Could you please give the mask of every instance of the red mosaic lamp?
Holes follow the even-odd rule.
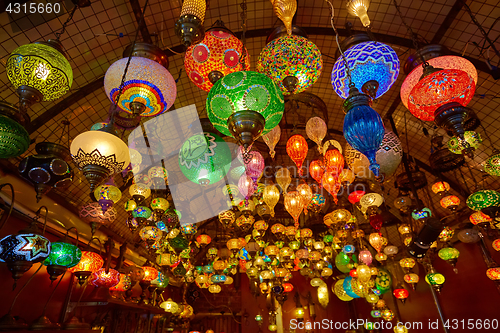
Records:
[[[243,64],[239,60],[243,49],[248,60],[249,58],[248,52],[241,42],[230,30],[225,27],[223,22],[218,20],[213,27],[206,32],[203,40],[198,44],[190,46],[187,50],[184,59],[184,63],[187,75],[193,83],[201,89],[208,92],[219,79],[231,73],[244,70],[250,70],[250,62],[248,61]]]

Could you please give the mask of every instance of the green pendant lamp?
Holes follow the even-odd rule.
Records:
[[[7,158],[16,157],[24,153],[28,149],[30,142],[29,134],[22,125],[29,123],[29,118],[26,114],[22,114],[12,105],[0,101],[0,158]]]

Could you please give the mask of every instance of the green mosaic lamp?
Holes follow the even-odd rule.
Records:
[[[185,141],[179,152],[179,167],[182,172],[191,182],[202,185],[214,184],[222,180],[229,170],[232,161],[231,152],[226,142],[218,136],[211,133],[205,132],[193,135]]]
[[[494,150],[493,154],[487,159],[484,165],[484,171],[491,175],[496,176],[500,176],[500,155],[499,151],[495,150]]]
[[[16,90],[20,98],[20,110],[25,112],[32,104],[42,101],[52,101],[58,99],[68,92],[72,84],[73,78],[73,74],[71,66],[67,59],[61,44],[58,40],[49,39],[48,41],[44,41],[23,45],[17,48],[12,52],[7,60],[6,67],[7,75],[11,83]]]
[[[59,241],[52,243],[51,251],[49,255],[43,263],[47,268],[50,280],[53,281],[59,276],[65,272],[69,268],[71,268],[79,264],[82,256],[81,250],[76,246],[68,242],[66,237]]]
[[[283,94],[277,85],[268,77],[264,74],[251,71],[240,71],[229,74],[216,82],[210,91],[207,98],[206,107],[209,118],[216,129],[225,135],[232,136],[246,149],[260,136],[269,132],[280,123],[284,110],[284,101]]]
[[[0,102],[0,158],[9,158],[18,156],[24,153],[28,149],[30,142],[29,134],[22,125],[28,123],[29,119],[27,115],[21,115],[15,107],[6,103]]]
[[[495,218],[498,207],[500,204],[500,193],[496,191],[492,190],[479,190],[468,197],[466,201],[467,206],[472,210],[476,211],[480,211],[484,213],[492,218]]]

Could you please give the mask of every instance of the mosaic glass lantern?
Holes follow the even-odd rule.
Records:
[[[462,106],[466,106],[472,98],[475,91],[475,83],[473,78],[467,72],[456,69],[444,69],[435,72],[424,77],[414,86],[409,95],[408,100],[408,107],[411,113],[416,117],[425,121],[434,121],[435,113],[440,107],[446,107],[451,103],[457,103]]]
[[[6,103],[0,102],[0,158],[7,158],[16,157],[24,153],[28,149],[30,142],[29,134],[22,125],[28,122],[28,120],[23,121],[21,116],[18,111],[18,109],[11,105]]]
[[[489,268],[486,272],[486,274],[489,279],[493,281],[497,281],[500,280],[500,267],[495,267],[493,268]]]
[[[447,55],[426,60],[430,65],[436,68],[451,69],[456,69],[464,71],[471,76],[477,85],[478,76],[477,71],[473,64],[465,58],[458,56],[452,56]],[[401,87],[400,93],[402,102],[408,109],[408,101],[410,93],[415,85],[418,83],[423,73],[423,66],[416,66],[406,77]]]
[[[118,291],[123,292],[128,290],[131,288],[132,284],[131,278],[128,275],[120,273],[120,279],[118,284],[110,288],[109,287],[110,291]]]
[[[458,138],[459,137],[454,136],[449,139],[447,144],[450,151],[455,154],[462,154],[465,149],[469,148],[477,149],[481,145],[482,141],[480,134],[476,132],[472,131],[465,131],[463,140]],[[468,147],[464,144],[464,139],[466,143],[467,143]]]
[[[184,142],[179,152],[179,166],[183,174],[192,182],[202,185],[214,184],[223,179],[229,170],[232,161],[231,152],[226,142],[218,136],[211,133],[205,132],[202,134],[200,133],[190,137]]]
[[[72,181],[73,174],[68,162],[70,158],[69,150],[65,147],[56,143],[46,142],[41,142],[36,144],[35,149],[38,154],[26,156],[20,163],[18,168],[20,175],[34,185],[36,193],[37,202],[41,199],[42,195],[46,193],[52,188],[63,189],[69,186]]]
[[[219,212],[218,218],[221,223],[226,227],[233,223],[235,221],[236,217],[234,212],[229,210],[230,211],[224,211],[220,213]]]
[[[344,53],[351,73],[352,81],[356,87],[360,87],[364,93],[370,95],[373,99],[378,98],[388,91],[397,79],[399,74],[400,66],[399,59],[395,51],[389,46],[380,42],[366,41],[355,45],[347,49]],[[341,98],[346,99],[349,95],[349,82],[345,63],[340,56],[334,66],[331,75],[331,82],[334,90]]]
[[[116,220],[117,216],[117,211],[113,206],[104,212],[101,206],[98,202],[92,202],[86,204],[81,207],[79,213],[79,217],[86,222],[90,224],[95,223],[99,225],[107,225],[112,223]]]
[[[400,140],[394,132],[386,130],[384,137],[380,146],[376,153],[376,160],[380,167],[380,174],[386,178],[392,175],[396,171],[402,160],[403,152]],[[344,152],[345,159],[347,164],[357,177],[362,178],[369,178],[373,176],[369,169],[370,162],[366,156],[358,151],[348,144],[347,143]]]
[[[56,279],[59,275],[63,273],[69,268],[76,266],[80,261],[82,257],[82,251],[78,247],[63,240],[61,241],[51,243],[51,250],[50,254],[43,263],[47,267],[47,271],[52,281]]]
[[[151,194],[151,190],[149,186],[147,184],[141,183],[134,183],[136,184],[132,184],[129,188],[129,192],[132,197],[136,203],[140,205],[145,199],[149,198]]]
[[[146,117],[154,117],[167,111],[173,104],[177,96],[176,82],[170,73],[163,65],[156,61],[146,58],[138,56],[132,56],[126,75],[126,80],[117,104],[125,112]],[[127,57],[114,62],[108,69],[104,78],[104,87],[106,94],[112,103],[115,103],[119,93],[123,74],[129,58]]]
[[[452,210],[450,211],[455,211],[458,207],[460,204],[460,200],[457,196],[451,195],[445,197],[440,200],[440,204],[443,208],[448,209]]]
[[[249,56],[241,41],[230,31],[224,27],[217,26],[208,30],[200,43],[190,46],[185,53],[184,64],[187,74],[191,81],[201,89],[208,92],[217,80],[231,73],[243,70],[249,70],[250,65],[248,60],[245,64],[245,69],[240,61],[240,54],[244,48],[246,55],[246,59],[249,60]]]
[[[77,167],[81,170],[89,182],[91,192],[93,192],[96,186],[113,175],[122,171],[130,164],[130,157],[128,147],[117,135],[112,126],[109,125],[99,130],[83,132],[74,138],[70,146],[70,150],[73,161]]]
[[[450,186],[447,182],[441,181],[437,181],[439,182],[434,183],[431,188],[432,191],[437,194],[441,194],[446,192],[450,190]]]
[[[493,219],[487,215],[480,211],[477,211],[470,215],[469,220],[473,225],[488,224],[493,221]]]
[[[411,215],[414,220],[425,219],[423,218],[431,217],[432,215],[432,211],[428,208],[425,207],[420,210],[414,210]]]
[[[496,207],[500,205],[500,195],[497,191],[491,190],[479,190],[468,197],[466,201],[467,206],[471,209],[475,211],[480,211],[492,207]]]
[[[203,246],[210,244],[212,239],[211,238],[209,235],[203,234],[199,234],[196,239],[197,243]]]
[[[318,193],[313,194],[313,195],[311,200],[307,206],[307,210],[313,212],[313,213],[317,213],[322,210],[326,202],[326,201],[325,197],[322,194]]]
[[[97,200],[104,212],[106,212],[108,208],[112,206],[112,205],[120,200],[122,196],[122,194],[119,188],[111,184],[106,184],[99,186],[95,189],[94,194],[95,199]]]
[[[141,239],[147,243],[147,244],[152,245],[162,237],[162,233],[157,227],[153,226],[147,226],[143,228],[139,231],[139,235]]]
[[[13,279],[16,281],[27,271],[32,267],[33,263],[42,262],[49,256],[51,249],[51,242],[45,237],[38,233],[37,229],[29,228],[30,229],[22,230],[16,234],[9,235],[0,240],[0,262],[5,262],[12,274]]]
[[[346,113],[343,126],[343,132],[347,142],[355,149],[364,154],[368,159],[370,163],[369,169],[378,177],[380,166],[376,160],[376,154],[383,140],[385,133],[385,129],[381,118],[379,114],[369,106],[371,101],[369,95],[361,94],[355,87],[350,90],[349,96],[344,102],[343,106]]]
[[[175,33],[181,40],[182,44],[188,47],[192,44],[199,42],[203,39],[204,31],[203,26],[207,4],[205,0],[187,0],[182,3],[181,15],[175,24]]]
[[[280,88],[284,95],[294,94],[302,92],[315,83],[321,74],[323,63],[321,53],[317,46],[305,37],[286,34],[275,39],[268,43],[261,51],[257,64],[257,71],[265,74],[271,78]]]
[[[167,312],[171,313],[175,313],[177,312],[179,308],[178,304],[171,300],[173,299],[169,298],[168,300],[160,304],[160,307],[164,309],[166,313]]]
[[[500,154],[496,153],[495,153],[487,159],[484,164],[484,171],[491,175],[496,176],[500,176]]]
[[[142,279],[142,281],[151,281],[155,280],[158,276],[158,270],[155,269],[155,268],[148,266],[143,266],[142,268],[144,271],[144,276]]]
[[[69,268],[69,272],[74,273],[78,280],[81,286],[91,274],[99,270],[103,265],[104,261],[100,255],[94,252],[90,251],[82,251],[81,259],[77,265],[71,268]]]
[[[265,134],[272,130],[281,120],[284,110],[284,100],[283,95],[276,84],[264,74],[248,71],[241,71],[229,74],[218,81],[210,91],[207,98],[206,107],[209,118],[216,129],[225,135],[232,136],[247,149],[261,134]]]
[[[308,150],[308,146],[307,142],[302,135],[294,135],[289,138],[287,142],[286,149],[287,153],[297,166],[299,175],[302,176],[303,172],[302,167],[303,162],[307,156]]]
[[[58,99],[68,92],[71,87],[73,79],[73,74],[70,63],[67,59],[60,43],[58,40],[49,40],[20,46],[13,51],[7,60],[6,69],[8,78],[20,97],[21,109],[26,110],[31,104],[42,101],[52,101]]]
[[[109,268],[108,273],[104,267],[91,274],[93,275],[88,279],[90,284],[96,287],[102,287],[108,289],[117,285],[120,281],[120,274],[117,270]]]

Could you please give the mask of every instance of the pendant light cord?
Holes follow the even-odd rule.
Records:
[[[349,83],[349,87],[354,87],[354,83],[352,82],[352,78],[350,68],[349,68],[347,60],[342,49],[340,45],[338,32],[334,24],[334,9],[333,5],[330,0],[326,0],[326,1],[329,5],[331,10],[331,25],[335,33],[336,41],[338,49],[340,53],[345,66],[348,78]]]
[[[405,19],[404,19],[399,6],[396,0],[393,0],[394,5],[401,20],[403,24],[406,28],[409,34],[416,52],[421,60],[422,62],[422,66],[424,67],[429,66],[429,63],[424,59],[422,55],[419,51],[420,47],[415,34],[410,26],[406,23]]]
[[[67,19],[63,24],[63,25],[60,31],[56,33],[55,32],[56,40],[59,40],[62,34],[64,34],[66,27],[72,19],[78,7],[78,5],[75,5],[72,10]]]
[[[133,52],[137,40],[141,24],[144,22],[145,12],[148,5],[149,0],[146,0],[145,4],[142,10],[138,23],[138,27],[136,31],[130,54],[129,54],[128,58],[123,74],[121,82],[119,88],[119,90],[114,103],[115,107],[111,113],[110,120],[110,124],[114,124],[114,119],[118,104],[120,98],[123,92],[124,86],[125,88],[126,76],[133,56]]]

